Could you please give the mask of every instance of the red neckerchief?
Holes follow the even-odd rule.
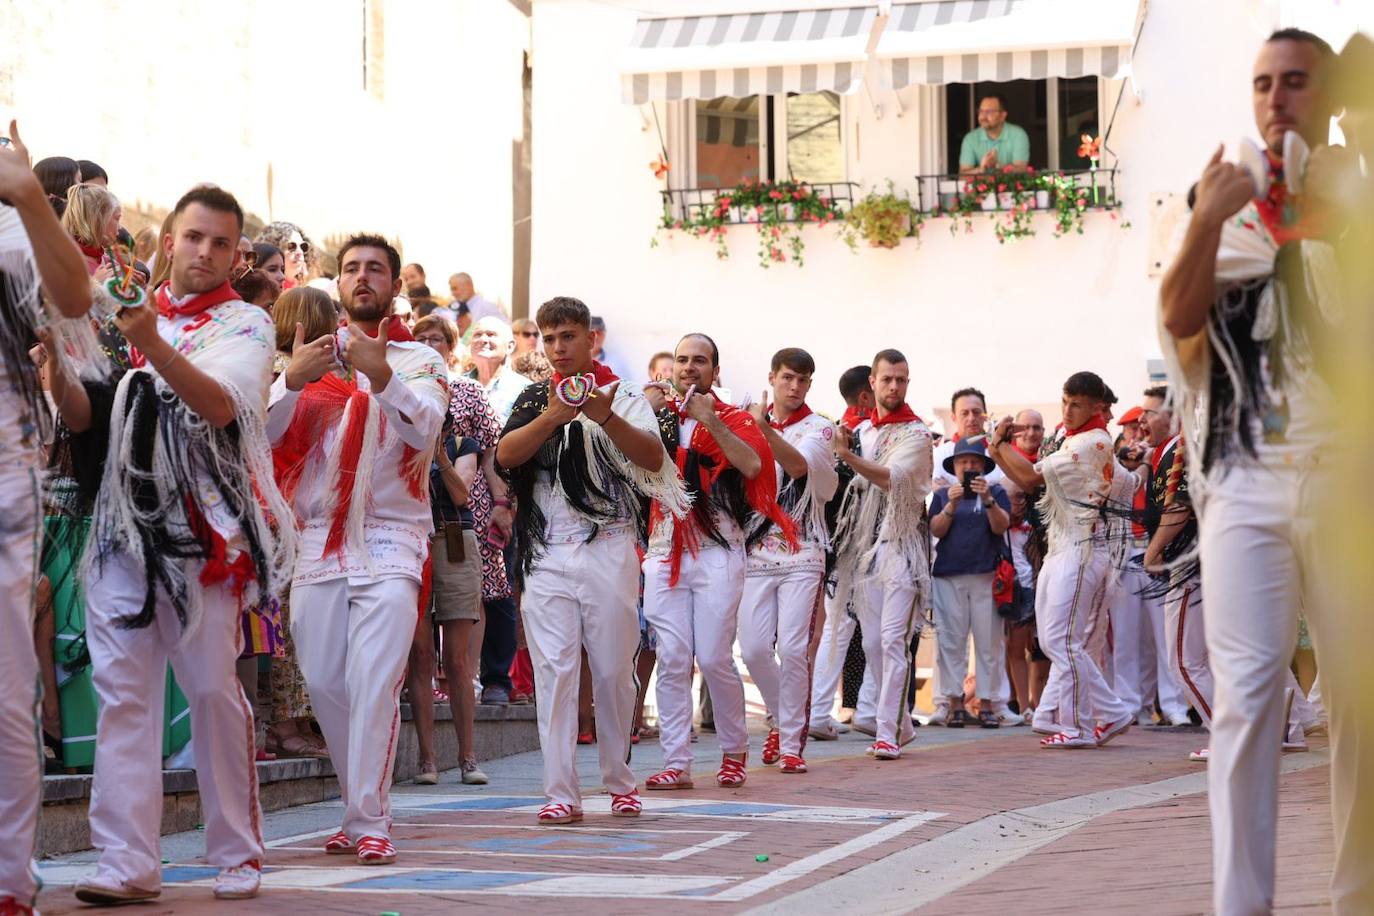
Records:
[[[1069,429],[1065,428],[1065,434],[1066,438],[1090,431],[1095,430],[1107,430],[1107,424],[1100,414],[1098,414],[1078,428]]]
[[[1038,455],[1034,455],[1024,450],[1013,442],[1010,443],[1013,450],[1022,456],[1028,461],[1033,464],[1039,460]]]
[[[82,253],[87,257],[95,260],[98,262],[103,258],[105,251],[100,245],[86,245],[78,241],[78,246]]]
[[[1176,435],[1164,443],[1156,447],[1153,452],[1151,458],[1151,463],[1152,471],[1157,473],[1159,469],[1159,465],[1166,451],[1178,441],[1180,437]]]
[[[591,374],[595,376],[595,387],[600,388],[618,381],[619,377],[606,365],[593,359]],[[555,371],[550,379],[550,390],[554,388],[565,378]]]
[[[216,305],[226,302],[239,300],[239,295],[226,280],[222,285],[212,290],[194,295],[178,306],[171,301],[169,282],[165,282],[157,289],[155,298],[159,314],[167,319],[198,315]]]
[[[1256,209],[1262,221],[1277,245],[1281,246],[1289,241],[1318,237],[1324,234],[1328,220],[1326,212],[1314,211],[1307,199],[1301,199],[1289,193],[1283,172],[1282,160],[1266,149],[1266,159],[1270,181],[1269,191],[1265,199],[1255,201]]]
[[[776,475],[768,472],[775,460],[771,449],[757,424],[747,412],[726,404],[712,390],[709,395],[715,400],[717,417],[737,436],[759,456],[763,470],[744,484],[745,498],[750,507],[776,525],[792,549],[797,549],[796,526],[788,514],[778,506],[776,499]],[[700,532],[693,516],[696,512],[711,512],[712,508],[707,498],[720,474],[732,467],[714,437],[702,423],[695,423],[688,444],[679,443],[674,460],[680,475],[685,475],[688,453],[693,450],[709,461],[699,463],[699,491],[703,497],[686,518],[675,520],[670,558],[670,585],[677,585],[683,551],[688,551],[695,556],[700,546]],[[660,504],[655,500],[651,510],[651,526],[659,524],[664,517]]]
[[[847,406],[845,411],[840,420],[840,425],[855,430],[863,421],[871,416],[871,411],[865,408],[854,406]]]
[[[388,324],[388,342],[413,342],[414,338],[410,331],[400,319],[393,317]],[[375,339],[377,331],[370,332],[359,324],[355,329],[366,336]],[[345,318],[340,323],[340,327],[351,327]]]
[[[918,417],[905,402],[896,410],[881,416],[876,410],[869,418],[872,425],[875,429],[890,424],[909,422],[922,422]]]
[[[781,431],[799,422],[813,413],[807,404],[803,403],[799,409],[789,416],[787,420],[780,423],[776,422],[773,418],[772,407],[770,407],[767,413],[768,420],[770,427],[778,431]]]

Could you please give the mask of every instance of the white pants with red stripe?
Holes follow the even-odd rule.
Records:
[[[417,624],[419,583],[409,578],[389,578],[354,584],[344,577],[293,587],[291,595],[291,630],[299,664],[338,779],[345,808],[342,829],[354,843],[366,836],[389,838],[391,825],[389,791],[393,775],[400,720],[399,696]]]
[[[1185,582],[1174,582],[1165,600],[1165,640],[1167,645],[1170,668],[1184,685],[1188,699],[1201,718],[1203,725],[1210,729],[1214,702],[1214,684],[1209,663],[1204,620],[1201,585],[1196,577],[1191,577]]]
[[[809,564],[804,568],[770,574],[748,575],[745,581],[739,616],[739,640],[742,657],[779,730],[781,753],[801,755],[802,738],[808,715],[810,684],[809,646],[823,571]]]
[[[37,576],[40,511],[38,477],[33,466],[18,465],[0,471],[0,491],[8,502],[0,523],[0,822],[8,839],[0,849],[0,899],[12,896],[25,906],[32,903],[38,889],[33,859],[34,844],[41,797],[39,732],[41,689],[38,664],[34,649],[34,589]]]
[[[873,676],[877,691],[875,740],[898,745],[909,738],[914,730],[911,720],[907,685],[911,656],[911,641],[915,633],[918,616],[916,585],[910,574],[887,577],[870,577],[858,586],[866,590],[862,600],[856,602],[867,665]]]
[[[200,800],[204,814],[207,863],[229,868],[262,857],[253,716],[236,674],[236,660],[242,646],[241,603],[229,588],[214,586],[202,590],[200,626],[186,639],[171,604],[160,594],[153,624],[136,630],[123,627],[119,620],[138,614],[144,603],[146,579],[142,563],[120,551],[93,565],[85,585],[87,637],[99,706],[93,782],[89,812],[92,843],[100,851],[99,872],[150,891],[161,887],[160,831],[163,806],[161,753],[167,664],[171,663],[177,683],[189,702]],[[198,572],[193,568],[186,577],[196,583]]]
[[[1071,737],[1091,736],[1095,725],[1115,722],[1136,712],[1125,705],[1109,687],[1091,654],[1096,635],[1106,628],[1106,619],[1096,619],[1097,602],[1103,597],[1100,587],[1110,561],[1105,549],[1095,549],[1086,557],[1076,548],[1050,553],[1042,565],[1036,596],[1036,620],[1041,649],[1051,659],[1052,668],[1037,715],[1037,725],[1044,710],[1058,709],[1058,730]]]
[[[812,677],[810,718],[810,728],[828,728],[835,708],[836,698],[843,675],[843,667],[850,643],[857,626],[857,620],[846,611],[832,608],[833,598],[826,596],[824,610],[825,620]],[[871,667],[867,663],[853,718],[859,721],[875,721],[877,692]]]
[[[612,793],[625,794],[634,790],[637,783],[628,763],[631,731],[637,693],[634,664],[639,642],[636,602],[639,579],[638,559],[632,531],[600,535],[593,541],[550,545],[526,579],[522,602],[522,620],[534,671],[546,801],[573,806],[582,803],[576,764],[577,712],[582,648],[586,649],[591,674],[598,750],[603,784]]]
[[[1187,716],[1188,701],[1183,692],[1183,686],[1171,664],[1171,654],[1168,649],[1163,598],[1143,594],[1154,584],[1140,564],[1133,562],[1123,572],[1110,607],[1112,635],[1113,689],[1126,705],[1134,711],[1151,708],[1157,693],[1161,710],[1167,720],[1176,720]]]
[[[716,730],[721,749],[726,753],[743,753],[748,749],[743,683],[733,657],[738,610],[744,586],[745,558],[743,547],[703,546],[695,557],[684,550],[677,586],[669,586],[670,570],[668,559],[652,557],[645,560],[644,617],[657,633],[657,701],[664,766],[691,773],[692,665],[695,658],[712,700]]]

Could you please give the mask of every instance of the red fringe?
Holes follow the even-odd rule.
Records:
[[[421,586],[419,593],[417,612],[419,617],[423,618],[431,598],[433,569],[432,562],[432,554],[427,554],[422,570]]]
[[[337,499],[323,553],[324,556],[341,553],[343,548],[346,530],[361,453],[363,446],[369,400],[369,394],[355,389],[349,397],[346,412],[345,435],[340,442],[339,475],[337,486]]]

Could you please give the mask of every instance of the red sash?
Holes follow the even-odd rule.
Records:
[[[771,406],[767,414],[769,425],[776,430],[781,431],[799,422],[812,414],[812,411],[807,404],[803,403],[799,409],[789,416],[787,420],[779,423],[772,419],[773,415]]]

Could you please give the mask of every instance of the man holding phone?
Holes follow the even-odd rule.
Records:
[[[980,700],[979,723],[983,728],[997,728],[1000,724],[992,705],[1003,680],[1004,653],[996,650],[1003,637],[1000,617],[996,614],[992,581],[1000,559],[1003,537],[1010,523],[1010,499],[1001,485],[989,483],[986,475],[996,468],[995,462],[987,456],[983,442],[964,437],[944,463],[946,473],[956,476],[961,481],[935,493],[930,509],[932,534],[939,539],[931,577],[937,627],[939,682],[950,707],[947,727],[963,728],[968,720],[964,706],[964,676],[967,669],[967,643],[972,633],[976,656],[976,688]]]
[[[303,528],[301,555],[293,576],[291,625],[299,662],[341,786],[345,810],[342,828],[324,843],[326,853],[355,855],[359,865],[394,863],[396,851],[390,840],[389,796],[399,719],[399,694],[416,626],[417,607],[433,529],[428,482],[433,451],[449,400],[444,359],[432,348],[414,341],[399,319],[388,317],[400,286],[400,254],[381,236],[357,235],[346,241],[339,254],[339,292],[348,323],[338,334],[294,347],[289,365],[272,386],[267,421],[281,484]],[[341,342],[342,370],[335,374],[336,339]]]

